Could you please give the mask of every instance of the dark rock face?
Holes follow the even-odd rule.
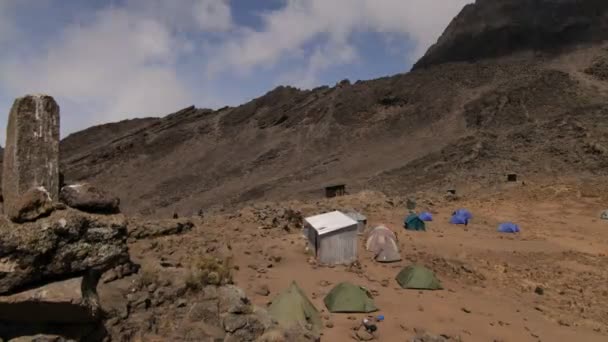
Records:
[[[62,188],[60,192],[60,200],[70,207],[91,213],[106,214],[115,214],[120,212],[120,199],[111,195],[87,183],[82,184],[69,185]]]
[[[78,276],[92,272],[100,274],[116,266],[130,261],[126,240],[127,236],[126,220],[122,215],[108,216],[89,215],[69,209],[61,211],[56,211],[48,217],[40,219],[35,222],[16,225],[4,218],[0,218],[0,294],[5,295],[19,292],[26,289]]]
[[[12,221],[18,223],[33,221],[41,217],[49,214],[55,209],[49,193],[42,187],[31,189],[18,198],[16,200],[12,205],[11,209],[7,214]]]
[[[537,51],[555,51],[572,45],[597,42],[608,39],[608,2],[602,0],[478,0],[473,4],[467,5],[451,23],[439,39],[414,66],[414,70],[448,62],[471,61],[508,55],[524,50]]]
[[[4,212],[10,216],[16,216],[16,206],[22,195],[33,188],[42,187],[46,190],[53,201],[58,200],[59,188],[59,107],[52,97],[44,95],[29,95],[15,100],[9,116],[6,145],[4,153],[2,187],[4,202]]]

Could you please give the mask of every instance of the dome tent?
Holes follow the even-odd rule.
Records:
[[[400,273],[397,275],[396,279],[402,288],[407,289],[430,290],[439,290],[443,288],[440,282],[432,271],[425,267],[420,265],[411,265],[402,269]]]
[[[424,231],[426,230],[424,221],[423,221],[414,213],[412,213],[405,218],[404,223],[404,227],[408,230],[420,231]]]
[[[462,224],[467,225],[469,221],[473,217],[470,211],[469,211],[465,209],[459,209],[454,212],[453,213],[451,218],[450,221],[451,224]]]
[[[371,251],[375,253],[379,253],[387,244],[396,244],[397,240],[395,233],[386,226],[381,225],[376,227],[370,232],[366,241],[366,250]]]
[[[520,229],[518,225],[511,222],[504,222],[506,223],[501,223],[498,228],[498,232],[505,233],[516,233],[520,232]]]
[[[343,282],[337,285],[324,297],[324,302],[328,310],[333,313],[367,313],[374,312],[378,310],[374,304],[372,297],[368,290],[362,287],[347,282]]]
[[[269,306],[268,311],[271,317],[276,320],[279,325],[288,328],[298,325],[304,327],[308,324],[312,325],[313,332],[320,332],[322,328],[322,320],[319,312],[305,295],[296,282],[292,282],[289,287],[274,298]]]
[[[366,249],[375,253],[374,259],[379,262],[386,263],[400,261],[401,257],[398,245],[396,236],[393,231],[382,225],[373,229],[369,234],[366,244]]]
[[[433,218],[431,213],[429,212],[423,212],[417,216],[423,221],[427,221],[428,222],[433,221]]]

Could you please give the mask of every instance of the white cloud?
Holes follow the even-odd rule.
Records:
[[[177,29],[181,31],[196,30],[200,30],[210,32],[218,32],[227,31],[233,28],[233,20],[230,5],[228,0],[180,0],[176,1],[160,0],[127,0],[127,4],[126,8],[130,11],[156,20],[166,25]]]
[[[227,1],[209,0],[201,0],[196,3],[193,9],[193,13],[200,28],[206,31],[226,31],[232,28],[231,9]]]
[[[232,24],[230,8],[225,0],[195,0],[178,2],[157,0],[132,0],[124,7],[110,6],[93,14],[93,21],[82,24],[72,23],[65,27],[58,36],[50,37],[45,47],[18,46],[29,53],[25,57],[21,54],[0,53],[0,89],[4,88],[7,96],[17,97],[29,93],[42,92],[51,94],[78,114],[63,112],[73,121],[62,127],[83,128],[89,125],[123,119],[128,117],[166,114],[196,102],[188,83],[180,78],[177,63],[180,57],[192,52],[193,43],[179,34],[183,29],[198,32],[228,30]],[[0,0],[0,43],[16,32],[16,28],[11,21],[6,20],[9,7],[17,3],[12,0]]]
[[[176,44],[167,28],[158,22],[150,19],[137,17],[126,11],[114,9],[100,12],[92,24],[85,26],[70,26],[63,31],[62,36],[39,55],[31,56],[27,59],[16,59],[5,62],[2,72],[5,84],[14,93],[19,94],[37,92],[45,92],[83,106],[95,104],[102,121],[114,120],[135,114],[158,114],[174,110],[180,106],[188,104],[191,98],[187,88],[180,82],[175,70],[175,56],[179,54],[180,46]]]
[[[468,0],[284,0],[284,7],[260,14],[263,25],[255,29],[236,25],[229,0],[126,0],[102,9],[83,6],[82,23],[62,22],[67,25],[47,37],[28,40],[32,32],[29,21],[18,22],[23,16],[13,15],[16,9],[27,9],[32,6],[46,6],[52,10],[60,0],[0,0],[0,99],[13,98],[27,93],[46,92],[58,98],[60,105],[66,104],[69,131],[93,124],[133,117],[168,113],[190,104],[207,105],[222,102],[227,89],[207,88],[215,84],[211,76],[225,73],[229,76],[242,75],[265,68],[278,72],[265,78],[265,82],[280,82],[306,87],[316,86],[321,75],[332,67],[360,62],[361,53],[352,38],[354,33],[369,31],[384,33],[393,37],[409,37],[410,42],[396,39],[395,44],[412,45],[409,57],[418,57],[439,35],[450,20]],[[210,93],[220,94],[212,99],[203,97]],[[182,64],[184,58],[191,58],[188,67]]]
[[[349,44],[349,39],[355,31],[372,31],[384,33],[395,33],[407,36],[413,43],[410,59],[420,57],[424,52],[438,37],[452,17],[456,15],[461,8],[473,0],[287,0],[285,7],[263,15],[264,27],[260,30],[243,29],[238,36],[222,44],[207,68],[209,74],[220,73],[229,70],[235,70],[245,74],[255,67],[273,65],[283,58],[288,58],[299,52],[303,46],[317,39],[322,39],[322,51],[346,51],[354,49]],[[334,54],[325,53],[321,56],[316,52],[309,57],[305,83],[314,83],[315,76],[326,67],[354,59],[344,59],[340,53]]]

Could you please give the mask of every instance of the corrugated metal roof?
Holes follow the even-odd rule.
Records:
[[[322,235],[355,225],[357,225],[357,221],[354,220],[340,211],[334,211],[327,213],[318,215],[305,218],[305,220],[311,227],[317,231],[319,235]]]

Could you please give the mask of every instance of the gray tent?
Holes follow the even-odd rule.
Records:
[[[371,252],[378,253],[387,245],[392,244],[397,248],[397,238],[394,232],[386,226],[380,225],[375,228],[370,232],[366,241],[366,249]]]
[[[366,249],[376,254],[374,256],[376,261],[386,263],[400,261],[401,257],[399,252],[399,248],[396,240],[396,236],[393,231],[386,227],[381,225],[373,229],[370,233],[366,243]]]
[[[392,248],[392,245],[388,245],[383,249],[375,256],[375,260],[382,263],[386,263],[397,262],[401,260],[401,258],[400,254],[398,250],[394,248]]]

